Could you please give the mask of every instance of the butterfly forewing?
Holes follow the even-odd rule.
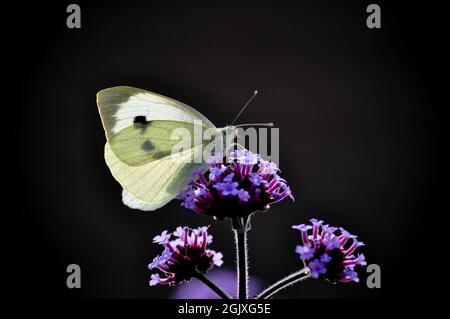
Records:
[[[136,88],[124,86],[117,86],[100,91],[97,95],[97,103],[104,128],[108,139],[123,129],[135,123],[136,118],[144,119],[145,121],[160,120],[168,120],[192,123],[200,120],[204,126],[214,128],[214,124],[199,112],[187,105],[176,100],[154,93],[144,90]]]

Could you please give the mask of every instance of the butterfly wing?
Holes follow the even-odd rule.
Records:
[[[140,116],[145,117],[146,121],[161,120],[171,120],[192,123],[196,120],[201,120],[204,126],[208,127],[215,128],[214,124],[199,112],[187,105],[176,100],[154,93],[144,90],[136,88],[124,86],[116,86],[118,87],[107,88],[97,93],[97,104],[104,128],[108,139],[123,129],[133,124],[136,118]]]
[[[191,157],[195,151],[195,147],[173,156],[167,156],[143,165],[137,166],[130,166],[116,156],[108,142],[105,147],[105,159],[110,170],[115,179],[120,183],[123,188],[122,197],[123,203],[132,208],[143,210],[155,210],[165,205],[177,195],[182,189],[186,187],[193,170],[204,164],[196,163],[185,163],[185,159]]]
[[[193,134],[196,129],[216,128],[207,118],[192,108],[178,101],[153,93],[144,90],[128,87],[115,87],[98,92],[97,101],[103,125],[105,129],[107,140],[105,147],[105,159],[114,177],[123,187],[122,197],[124,204],[132,208],[144,210],[154,210],[163,206],[175,197],[187,184],[193,170],[204,164],[194,162],[193,158],[195,153],[202,150],[203,146],[202,141],[191,141],[191,147],[172,155],[172,148],[178,141],[173,139],[173,134],[176,129],[182,128]],[[200,127],[196,121],[202,121]]]

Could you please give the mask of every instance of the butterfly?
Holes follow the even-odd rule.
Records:
[[[191,160],[196,152],[204,148],[209,141],[195,139],[191,141],[190,148],[174,154],[171,150],[180,142],[172,137],[176,130],[183,129],[192,133],[196,130],[210,130],[217,134],[227,134],[233,138],[236,136],[236,126],[231,125],[223,128],[218,128],[202,114],[186,104],[164,96],[141,89],[124,86],[119,86],[101,90],[97,95],[97,104],[107,140],[104,152],[106,162],[113,176],[122,185],[122,202],[130,208],[146,211],[153,211],[165,205],[179,194],[187,186],[194,170],[201,169],[204,163]],[[250,99],[245,106],[252,100]]]

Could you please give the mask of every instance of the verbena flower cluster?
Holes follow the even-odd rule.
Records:
[[[214,161],[209,162],[207,167],[203,166],[193,173],[194,178],[189,182],[188,187],[176,197],[182,201],[181,205],[203,215],[213,216],[218,219],[231,218],[237,235],[238,278],[245,278],[238,282],[238,298],[247,297],[245,271],[247,263],[245,239],[246,233],[250,228],[241,224],[234,225],[245,221],[247,226],[250,215],[255,212],[266,212],[271,205],[289,197],[294,200],[292,193],[286,181],[280,177],[277,165],[247,150],[231,151],[225,161],[222,154],[216,156]],[[256,298],[269,298],[283,287],[287,287],[295,281],[308,278],[324,279],[330,282],[359,282],[357,267],[366,266],[365,255],[356,251],[364,244],[346,230],[328,225],[321,220],[311,219],[311,223],[291,226],[300,232],[302,244],[297,246],[296,251],[306,267],[288,276],[261,292]],[[165,230],[153,238],[153,242],[161,245],[164,249],[147,267],[151,270],[157,270],[151,276],[150,285],[168,285],[173,286],[196,277],[218,295],[228,299],[229,295],[204,276],[212,267],[222,265],[222,253],[207,248],[212,241],[212,237],[208,232],[208,227],[201,227],[194,229],[179,226],[172,234]]]
[[[165,248],[162,254],[154,258],[152,262],[147,266],[151,270],[156,269],[160,271],[151,275],[150,286],[160,284],[175,285],[184,281],[188,281],[199,272],[205,274],[214,266],[221,266],[223,262],[222,260],[223,254],[206,248],[212,241],[212,236],[208,234],[208,227],[200,227],[196,229],[191,229],[187,227],[178,227],[173,233],[169,233],[165,230],[161,234],[153,238],[153,242],[161,245]]]
[[[322,220],[310,219],[312,225],[300,224],[291,227],[301,232],[302,245],[296,246],[296,251],[300,256],[301,259],[310,270],[312,278],[322,278],[332,282],[351,282],[349,281],[359,282],[358,275],[354,268],[359,265],[362,266],[366,265],[365,256],[362,254],[354,255],[358,247],[364,246],[363,242],[358,241],[356,236],[351,234],[344,229],[334,227],[324,224]]]
[[[213,216],[218,219],[242,217],[246,217],[256,211],[264,212],[268,210],[271,204],[278,202],[287,197],[293,198],[291,191],[286,181],[279,176],[279,170],[276,164],[265,160],[258,155],[246,150],[231,151],[227,163],[214,161],[209,164],[209,170],[205,173],[196,171],[196,180],[190,181],[188,188],[181,193],[177,198],[183,201],[181,205],[200,214]]]

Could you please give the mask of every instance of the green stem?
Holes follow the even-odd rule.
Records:
[[[258,295],[257,295],[255,299],[267,299],[269,298],[278,292],[294,284],[307,279],[310,278],[311,274],[309,268],[306,267],[284,278],[270,286],[263,291]]]
[[[216,285],[215,283],[211,281],[202,273],[198,271],[197,270],[195,277],[196,278],[198,279],[206,285],[218,295],[223,299],[232,299],[232,297],[227,293]]]
[[[247,237],[247,232],[249,227],[248,219],[241,218],[243,219],[236,219],[233,223],[233,227],[235,235],[236,248],[237,264],[237,299],[248,299],[248,260]]]

